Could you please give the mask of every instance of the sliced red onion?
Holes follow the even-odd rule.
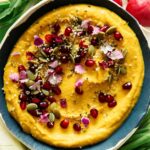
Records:
[[[18,82],[19,80],[19,74],[17,73],[11,73],[9,76],[10,79],[14,82]]]
[[[42,115],[40,115],[40,117],[39,122],[44,123],[50,122],[49,121],[48,115],[50,114],[46,113]]]
[[[92,35],[96,35],[100,32],[100,28],[99,27],[93,26],[93,30]]]
[[[51,68],[49,69],[45,72],[45,77],[47,77],[53,74],[54,73],[54,69]]]
[[[108,68],[108,63],[105,61],[101,61],[103,62],[99,62],[99,66],[103,69],[106,70],[104,69]]]
[[[60,63],[56,60],[48,65],[52,68],[56,68],[59,64]]]
[[[82,116],[81,121],[84,125],[86,128],[88,126],[90,122],[89,118],[85,117],[83,117]]]
[[[34,38],[34,45],[39,46],[41,46],[43,44],[43,40],[37,35],[35,35]]]
[[[20,56],[21,53],[19,52],[14,52],[10,55],[13,56]]]
[[[28,88],[32,90],[36,90],[40,91],[40,87],[42,80],[38,80],[38,81],[33,84],[33,85]]]
[[[115,51],[109,52],[107,53],[107,57],[113,60],[119,60],[124,58],[123,53],[122,52],[118,50],[113,50]]]
[[[49,78],[49,80],[48,80],[52,85],[56,85],[60,83],[61,83],[62,79],[62,76],[60,75],[52,74]]]
[[[79,65],[75,65],[75,70],[74,71],[79,74],[81,74],[85,73],[85,70],[82,65],[78,64]]]
[[[25,72],[24,70],[20,72],[19,75],[19,79],[22,80],[26,79],[27,77],[27,75],[26,70]]]
[[[84,80],[82,79],[80,79],[76,81],[75,86],[75,87],[79,87],[83,85]]]
[[[114,48],[110,45],[109,44],[105,44],[101,46],[100,49],[104,54],[108,54],[106,53],[113,51]]]
[[[81,27],[85,29],[87,29],[90,23],[90,20],[83,20],[81,24]]]

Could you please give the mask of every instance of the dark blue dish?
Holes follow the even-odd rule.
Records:
[[[3,85],[3,70],[4,68],[11,50],[18,39],[29,26],[40,17],[46,13],[56,8],[61,7],[65,5],[72,4],[84,3],[99,6],[105,7],[116,13],[122,18],[128,22],[130,27],[131,27],[136,34],[136,35],[139,40],[142,50],[144,58],[145,66],[145,75],[144,82],[141,94],[139,99],[138,102],[129,116],[119,129],[115,132],[114,131],[113,135],[106,140],[95,145],[82,148],[88,150],[90,149],[95,150],[105,150],[114,148],[119,141],[123,139],[135,128],[137,128],[141,120],[147,111],[149,105],[150,81],[150,54],[147,42],[141,30],[137,21],[121,8],[113,3],[113,2],[106,0],[56,0],[52,2],[45,2],[45,5],[40,7],[38,10],[31,14],[31,16],[23,23],[11,31],[9,35],[4,42],[2,47],[0,51],[0,89],[2,89]],[[29,148],[33,150],[47,150],[58,149],[36,140],[32,136],[25,133],[24,133],[19,125],[9,114],[6,107],[5,97],[2,90],[0,90],[0,112],[6,124],[6,125],[10,131],[15,137]]]

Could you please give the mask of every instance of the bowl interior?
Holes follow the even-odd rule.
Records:
[[[72,0],[67,0],[59,1],[61,0],[56,0],[47,4],[46,4],[40,8],[29,17],[26,22],[22,24],[18,27],[14,29],[10,32],[10,34],[5,41],[0,51],[0,89],[2,89],[3,85],[3,70],[7,61],[9,55],[14,45],[26,29],[37,19],[46,13],[54,9],[65,5],[72,4],[84,3],[99,6],[105,7],[115,12],[116,13],[129,23],[129,26],[133,29],[136,34],[136,35],[139,40],[141,46],[144,59],[145,67],[145,76],[142,91],[138,102],[129,116],[119,129],[115,132],[106,140],[95,145],[82,148],[85,149],[104,150],[109,149],[113,147],[122,139],[126,137],[128,133],[138,126],[140,121],[146,112],[149,105],[149,99],[150,87],[149,89],[150,81],[150,75],[149,77],[150,71],[150,60],[149,62],[150,55],[148,45],[146,40],[137,22],[126,12],[121,8],[113,3],[113,2],[106,0]],[[56,149],[53,147],[38,141],[31,136],[23,132],[21,128],[18,124],[9,114],[6,107],[5,96],[2,90],[0,90],[0,113],[2,113],[2,116],[8,128],[14,136],[28,147],[32,149],[40,150],[43,149],[45,150]]]

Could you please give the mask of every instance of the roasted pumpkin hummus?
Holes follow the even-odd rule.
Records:
[[[20,38],[13,49],[6,65],[4,73],[4,88],[8,110],[10,113],[21,126],[23,130],[39,140],[54,146],[71,148],[74,147],[80,147],[96,143],[106,139],[120,126],[131,111],[138,99],[143,81],[144,71],[144,66],[142,54],[138,39],[135,34],[125,21],[113,12],[105,8],[89,5],[82,4],[78,5],[71,5],[57,9],[48,13],[31,25]]]

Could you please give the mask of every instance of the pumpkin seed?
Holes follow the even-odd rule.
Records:
[[[47,96],[49,96],[49,91],[42,89],[43,94]]]
[[[35,82],[31,80],[29,80],[25,83],[27,86],[28,87],[32,86]]]
[[[61,115],[58,109],[54,109],[53,112],[56,118],[56,119],[60,119]]]
[[[103,32],[99,32],[97,35],[97,36],[99,39],[103,39],[105,35],[105,33]]]
[[[127,70],[125,66],[121,66],[120,68],[119,66],[120,72],[120,74],[126,74],[127,72]]]
[[[107,79],[110,84],[111,84],[113,79],[113,75],[111,74],[109,74],[108,79]]]
[[[48,57],[47,56],[43,50],[40,50],[40,52],[44,57]]]
[[[72,54],[70,54],[70,57],[73,63],[75,63],[75,60]]]
[[[31,103],[27,105],[27,109],[28,111],[32,110],[36,110],[38,108],[37,104],[33,103]]]
[[[50,110],[53,111],[55,109],[57,109],[58,105],[57,103],[53,102],[50,106]]]
[[[31,94],[36,95],[40,93],[40,91],[36,90],[34,91],[32,91]]]
[[[111,26],[106,32],[106,34],[111,34],[115,32],[116,31],[116,27],[115,26]]]
[[[53,113],[49,113],[49,120],[50,122],[54,122],[55,120],[55,115]]]
[[[37,59],[35,60],[29,60],[29,62],[35,64],[39,64],[38,60]]]
[[[29,80],[35,80],[36,76],[30,71],[28,69],[27,73],[27,77],[28,75]]]
[[[91,56],[94,56],[95,52],[95,49],[93,45],[90,45],[88,51]]]
[[[47,61],[48,60],[42,57],[39,57],[40,62],[46,63]]]

